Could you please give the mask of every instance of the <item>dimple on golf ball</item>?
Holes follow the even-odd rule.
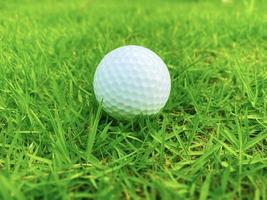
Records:
[[[140,115],[149,115],[157,113],[163,108],[167,101],[171,90],[171,82],[169,72],[166,65],[159,56],[149,49],[139,46],[130,45],[128,46],[124,46],[113,50],[106,55],[101,61],[97,67],[94,77],[93,86],[97,101],[102,104],[103,109],[111,116],[118,119],[130,119]]]

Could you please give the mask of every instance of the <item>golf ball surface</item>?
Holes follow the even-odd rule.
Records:
[[[163,108],[167,101],[170,93],[171,83],[169,72],[167,67],[160,57],[149,49],[139,46],[129,45],[131,46],[124,46],[111,51],[102,59],[95,72],[93,86],[97,101],[102,104],[103,109],[109,114],[115,118],[120,119],[131,119],[138,115],[148,115],[158,113],[162,107]]]

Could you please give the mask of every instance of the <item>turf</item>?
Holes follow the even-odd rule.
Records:
[[[267,199],[267,25],[267,3],[263,0],[248,0],[225,3],[219,1],[173,1],[87,1],[10,0],[0,2],[0,199],[174,199]],[[157,116],[143,117],[131,122],[117,121],[106,115],[98,106],[92,90],[92,81],[95,68],[103,56],[112,49],[127,44],[142,45],[158,53],[169,67],[172,80],[172,89],[170,98],[165,108]]]

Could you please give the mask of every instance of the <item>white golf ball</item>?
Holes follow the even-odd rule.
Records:
[[[114,50],[109,53],[102,59],[95,72],[93,86],[97,101],[102,104],[103,109],[109,114],[115,118],[120,119],[131,119],[138,115],[149,115],[157,113],[163,108],[167,101],[171,90],[171,82],[169,72],[167,67],[160,57],[149,49],[139,46],[130,45],[121,47]]]

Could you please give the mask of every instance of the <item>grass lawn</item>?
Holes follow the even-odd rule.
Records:
[[[219,0],[118,1],[114,0],[71,0],[52,1],[46,0],[13,0],[7,1],[1,0],[0,5],[0,199],[150,199],[267,199],[267,4],[265,0],[237,0],[230,3],[224,3]],[[112,49],[128,44],[133,44],[145,46],[159,54],[166,63],[170,71],[172,82],[171,96],[165,108],[156,116],[146,117],[130,122],[116,121],[103,112],[99,113],[92,87],[92,79],[97,65],[103,56]]]

